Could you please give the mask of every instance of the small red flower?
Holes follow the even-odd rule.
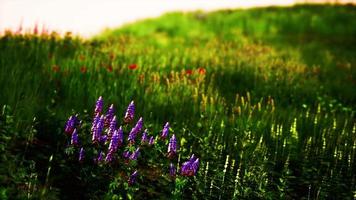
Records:
[[[108,72],[112,72],[113,71],[113,67],[112,66],[108,66],[107,69]]]
[[[60,70],[59,66],[58,65],[54,65],[52,68],[52,71],[55,72],[59,72]]]
[[[206,69],[202,67],[201,67],[199,68],[198,69],[198,73],[202,75],[206,74]]]
[[[80,68],[81,73],[83,73],[83,74],[87,72],[87,67],[83,66]]]
[[[138,66],[135,64],[131,64],[127,67],[131,70],[133,70],[137,69]]]
[[[82,62],[83,61],[85,60],[85,56],[84,55],[80,55],[79,58]]]
[[[186,69],[186,75],[192,75],[193,74],[193,70],[191,69]]]

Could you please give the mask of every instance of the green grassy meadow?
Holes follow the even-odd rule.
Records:
[[[31,34],[19,34],[8,32],[0,38],[0,104],[2,108],[0,115],[0,199],[142,199],[354,199],[356,195],[356,12],[356,6],[308,5],[299,5],[292,7],[273,7],[242,10],[225,10],[210,12],[168,13],[158,18],[144,20],[112,30],[108,30],[90,39],[82,39],[69,33],[62,37],[55,33]],[[170,122],[172,131],[178,138],[180,163],[193,153],[200,158],[200,167],[196,176],[186,179],[183,186],[166,179],[164,174],[153,180],[141,175],[134,194],[112,192],[111,180],[80,171],[78,164],[68,160],[64,151],[67,139],[63,128],[69,115],[77,113],[85,118],[90,117],[98,96],[103,96],[106,109],[112,102],[115,106],[117,116],[121,121],[131,100],[135,101],[137,116],[143,116],[147,128],[156,136],[166,121]]]

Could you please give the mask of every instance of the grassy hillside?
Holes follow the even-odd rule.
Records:
[[[353,199],[356,191],[355,180],[356,158],[355,118],[356,86],[356,6],[301,5],[287,8],[263,8],[243,10],[227,10],[212,12],[169,13],[158,18],[145,20],[113,30],[109,30],[89,40],[85,40],[69,35],[60,38],[56,33],[29,34],[21,35],[9,32],[0,38],[0,105],[4,105],[0,118],[1,146],[0,183],[0,198],[25,198],[97,198],[132,195],[136,198],[168,198],[199,199],[203,198],[211,199]],[[135,120],[142,116],[149,131],[156,136],[165,122],[170,121],[172,131],[177,136],[180,154],[178,166],[193,152],[200,158],[200,169],[194,178],[169,181],[165,174],[153,180],[147,173],[142,175],[134,193],[129,189],[114,189],[114,181],[93,173],[103,170],[107,173],[112,169],[80,167],[64,153],[67,144],[64,132],[64,124],[69,115],[78,113],[84,119],[90,119],[95,100],[101,95],[105,98],[105,110],[111,102],[115,104],[117,118],[123,119],[127,105],[131,100],[135,101],[137,114]],[[81,131],[80,138],[89,137],[89,133]]]

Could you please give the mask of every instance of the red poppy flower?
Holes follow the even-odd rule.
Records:
[[[204,75],[206,73],[206,69],[202,67],[198,68],[198,70],[199,74]]]
[[[187,69],[186,71],[186,75],[192,75],[193,74],[193,70],[191,69]]]
[[[83,65],[80,69],[81,73],[83,73],[83,74],[87,72],[87,68],[84,66]]]
[[[135,64],[130,64],[128,68],[132,70],[135,70],[138,66]]]
[[[58,65],[54,65],[52,68],[52,71],[55,72],[59,72],[60,70],[59,66]]]
[[[108,72],[112,72],[113,71],[113,67],[112,66],[108,66],[107,68]]]

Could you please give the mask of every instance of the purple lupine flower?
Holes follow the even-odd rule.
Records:
[[[94,159],[94,162],[97,163],[101,163],[102,162],[104,157],[104,153],[100,151],[98,154],[98,157]]]
[[[100,118],[100,114],[98,113],[97,113],[94,118],[92,123],[91,132],[94,138],[95,133],[94,135],[95,131],[96,133],[96,129],[97,123],[98,123]]]
[[[94,133],[92,139],[93,142],[100,142],[101,134],[104,128],[104,117],[102,114],[99,120],[96,125]]]
[[[168,122],[164,125],[161,135],[161,139],[163,139],[163,140],[167,138],[169,133],[169,127],[170,129],[169,122]]]
[[[85,157],[85,151],[83,147],[80,149],[79,156],[79,160],[78,158],[79,162],[83,162]]]
[[[141,144],[147,144],[149,141],[147,131],[147,129],[143,132],[141,140]]]
[[[122,155],[124,157],[122,158],[128,159],[130,156],[130,152],[128,151],[124,151]]]
[[[132,102],[130,103],[125,114],[124,121],[125,123],[129,123],[134,119],[135,109],[134,101],[130,101]]]
[[[181,171],[181,175],[186,176],[192,176],[196,175],[197,171],[199,167],[199,158],[195,157],[195,155],[193,154],[190,159],[182,164]]]
[[[169,173],[172,179],[173,177],[173,180],[176,176],[176,169],[173,163],[170,163],[169,172]]]
[[[114,117],[115,111],[114,106],[112,103],[108,110],[105,116],[105,125],[106,127],[110,125],[111,122]]]
[[[113,135],[112,136],[109,146],[109,150],[108,148],[109,153],[115,153],[118,148],[119,137],[118,130],[115,130]]]
[[[130,155],[129,159],[130,157],[130,160],[137,160],[138,157],[140,153],[140,148],[139,147]]]
[[[107,140],[108,136],[106,135],[102,135],[100,138],[100,142],[101,144],[105,144],[105,143]]]
[[[137,174],[138,176],[138,172],[136,169],[130,176],[128,182],[128,183],[130,186],[134,184],[136,182]]]
[[[110,124],[109,128],[108,133],[109,138],[111,138],[112,135],[116,129],[117,123],[116,116],[114,116],[111,121]]]
[[[107,153],[107,155],[105,159],[106,162],[108,163],[112,162],[113,158],[113,156],[114,152],[110,151]]]
[[[70,116],[66,123],[65,127],[65,131],[68,135],[72,134],[74,130],[76,125],[77,125],[77,116],[71,115],[73,116]]]
[[[123,138],[124,140],[123,136],[124,138],[123,133],[122,127],[121,125],[117,131],[118,135],[118,147],[120,147],[123,143]]]
[[[143,125],[143,121],[142,117],[141,117],[136,124],[135,127],[133,127],[129,134],[128,139],[128,140],[130,143],[134,143],[135,141],[135,139],[137,135],[142,129]]]
[[[95,105],[95,109],[94,112],[95,114],[93,115],[97,116],[96,115],[101,113],[103,108],[103,104],[104,104],[102,96],[100,96],[97,101]]]
[[[175,136],[174,133],[170,139],[168,146],[168,158],[172,158],[171,159],[175,157],[177,153],[177,141]]]
[[[79,144],[78,139],[77,129],[74,129],[71,137],[71,145],[77,146]]]
[[[155,141],[153,136],[151,136],[149,140],[149,144],[151,147],[154,143],[154,141]]]

